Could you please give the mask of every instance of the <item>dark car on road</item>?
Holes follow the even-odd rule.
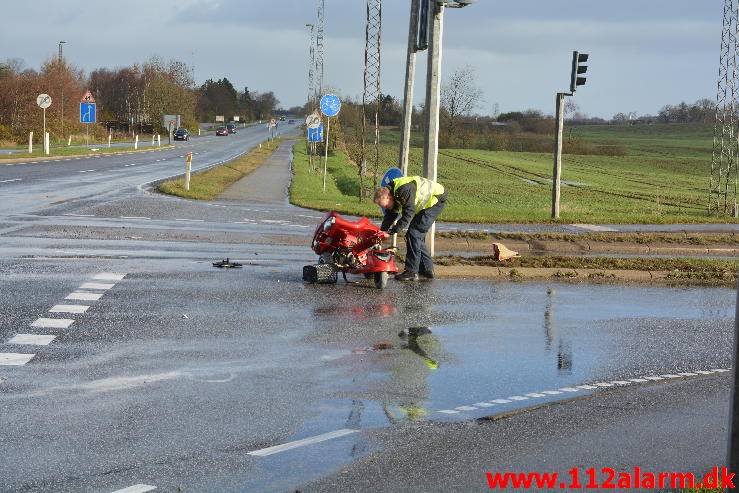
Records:
[[[219,136],[228,136],[229,134],[229,132],[226,126],[219,126],[216,131],[216,135]]]
[[[234,134],[238,133],[237,132],[236,127],[234,124],[227,124],[226,127],[229,133]]]
[[[187,129],[182,128],[177,130],[174,134],[174,140],[178,140],[189,141],[189,133]]]

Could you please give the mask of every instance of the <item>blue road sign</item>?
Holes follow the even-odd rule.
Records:
[[[323,124],[319,124],[319,126],[315,128],[308,128],[308,142],[323,142]]]
[[[80,105],[80,123],[96,123],[96,103],[91,103],[82,102]]]
[[[320,106],[321,112],[325,115],[329,117],[333,117],[339,113],[341,107],[341,103],[339,99],[336,95],[332,94],[326,94],[321,98],[320,102]]]

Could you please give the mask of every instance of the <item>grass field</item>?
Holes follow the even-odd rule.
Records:
[[[563,155],[560,223],[658,223],[735,222],[732,218],[708,216],[707,210],[712,144],[712,127],[708,125],[672,125],[613,126],[609,125],[566,127],[564,138],[579,137],[595,145],[615,142],[628,148],[627,156]],[[479,223],[532,222],[551,222],[552,153],[529,153],[451,149],[440,149],[438,163],[438,180],[449,190],[449,202],[439,220]],[[291,199],[300,206],[378,217],[378,208],[368,199],[358,200],[359,179],[356,167],[339,150],[329,155],[326,192],[322,188],[322,160],[318,172],[310,172],[303,142],[295,146],[295,174],[291,192]],[[386,130],[381,136],[381,164],[378,178],[398,161],[398,131]],[[422,174],[422,150],[418,147],[412,147],[409,174]],[[417,144],[419,140],[416,134],[412,142]]]

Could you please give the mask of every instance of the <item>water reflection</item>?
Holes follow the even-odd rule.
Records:
[[[553,343],[557,337],[556,330],[553,323],[554,300],[555,290],[548,287],[544,315],[545,343],[545,349],[547,353],[551,352]],[[557,341],[557,368],[559,374],[572,374],[573,360],[572,347],[569,341],[561,335]]]

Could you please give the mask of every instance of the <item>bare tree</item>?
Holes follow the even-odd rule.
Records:
[[[459,126],[461,118],[468,115],[483,102],[483,92],[476,84],[476,78],[474,69],[468,65],[456,70],[450,77],[447,83],[442,86],[441,93],[441,106],[448,122],[449,131],[452,131]]]

